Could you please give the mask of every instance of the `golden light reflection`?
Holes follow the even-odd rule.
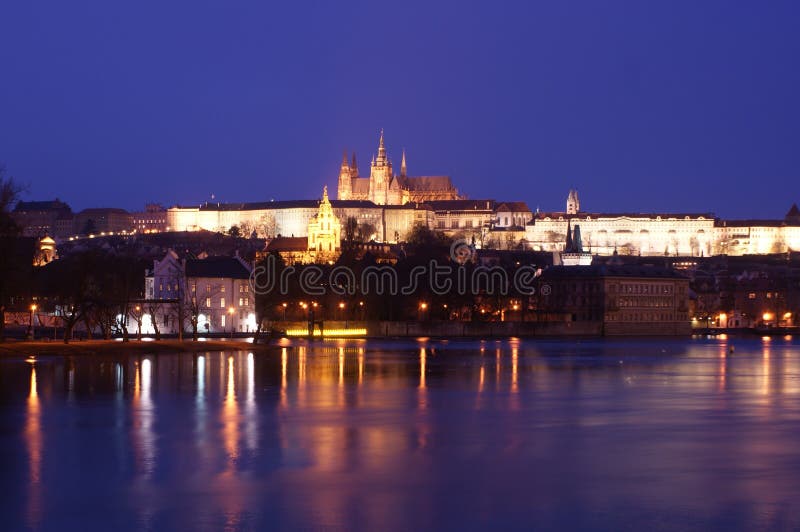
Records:
[[[500,348],[497,348],[496,351],[495,355],[496,361],[495,365],[496,371],[496,385],[500,386],[499,385],[500,380],[501,360],[501,352]]]
[[[519,349],[518,345],[512,345],[512,376],[511,393],[518,393],[518,369]]]
[[[768,396],[770,392],[770,367],[771,349],[769,343],[765,343],[763,346],[762,363],[762,394]]]
[[[338,347],[338,360],[339,380],[339,384],[341,387],[344,383],[344,375],[345,355],[343,347]]]
[[[238,441],[239,437],[238,430],[238,405],[236,400],[235,379],[235,369],[233,356],[228,356],[227,361],[227,377],[226,381],[225,394],[221,416],[222,428],[222,437],[228,466],[224,474],[233,474],[235,471],[236,463],[239,456]]]
[[[280,400],[280,406],[285,408],[287,405],[287,375],[288,355],[287,348],[283,346],[281,353],[281,377]]]
[[[338,347],[338,370],[339,374],[338,387],[339,394],[338,395],[339,405],[342,406],[345,404],[344,372],[345,366],[345,352],[344,347]]]
[[[43,435],[42,437],[40,403],[38,393],[36,366],[31,364],[30,387],[27,403],[26,422],[24,436],[29,458],[29,494],[26,514],[29,527],[36,528],[41,516],[41,476]]]
[[[364,370],[364,362],[365,352],[364,348],[358,348],[358,382],[359,386],[363,383]]]
[[[308,351],[306,346],[299,346],[297,350],[298,354],[298,383],[297,406],[306,406],[306,392],[307,360]]]
[[[420,373],[418,391],[418,407],[422,410],[426,409],[427,405],[426,378],[426,366],[427,352],[425,347],[420,347],[419,359]]]
[[[480,368],[479,385],[479,393],[483,393],[485,386],[485,368],[482,364]]]

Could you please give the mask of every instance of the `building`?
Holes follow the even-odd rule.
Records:
[[[599,323],[603,335],[688,335],[692,329],[688,313],[689,279],[674,270],[648,266],[626,265],[553,266],[544,270],[537,282],[536,302],[538,319],[544,321],[589,322]]]
[[[327,187],[324,187],[322,199],[319,203],[317,213],[309,220],[307,228],[308,237],[280,237],[271,239],[266,248],[265,252],[278,252],[288,264],[334,262],[341,254],[342,226],[340,219],[335,214],[327,193]]]
[[[79,234],[90,235],[127,232],[131,231],[133,222],[131,214],[126,210],[118,208],[89,208],[81,211],[75,215],[73,226],[73,234]]]
[[[143,325],[143,332],[148,334],[154,332],[153,322],[163,334],[175,334],[182,325],[184,331],[190,330],[192,320],[196,319],[199,333],[252,332],[256,327],[254,299],[249,280],[253,268],[238,256],[230,257],[206,257],[181,259],[175,251],[170,250],[163,259],[155,260],[153,269],[146,274]]]
[[[66,237],[72,234],[72,211],[69,205],[59,200],[59,199],[48,201],[19,201],[10,215],[21,231],[22,236],[40,238],[48,235],[55,237]],[[69,224],[63,223],[65,219]]]
[[[385,148],[383,131],[381,130],[377,154],[372,158],[369,177],[360,177],[355,152],[350,161],[345,151],[340,169],[338,181],[337,200],[366,200],[378,205],[402,205],[408,203],[419,203],[431,201],[459,199],[458,192],[448,176],[408,177],[405,150],[402,154],[400,174],[394,174],[392,163]]]
[[[34,258],[34,266],[44,266],[58,258],[56,242],[51,236],[45,236],[38,240],[38,247],[37,252]]]
[[[576,224],[571,232],[568,226],[565,246],[563,252],[554,252],[554,255],[558,257],[558,261],[554,260],[554,264],[559,264],[565,266],[584,266],[591,265],[592,261],[592,254],[583,250],[580,226]]]
[[[569,224],[581,223],[582,231],[582,246],[595,254],[602,255],[680,256],[703,257],[719,255],[737,255],[783,253],[800,249],[800,210],[794,204],[783,219],[769,220],[722,220],[710,213],[602,213],[581,211],[577,190],[570,190],[565,212],[537,212],[525,227],[525,246],[529,249],[541,251],[562,251]]]
[[[159,204],[152,203],[146,205],[144,211],[131,213],[132,225],[132,230],[141,233],[154,233],[167,231],[167,210]]]
[[[258,238],[291,237],[308,237],[309,221],[317,215],[320,200],[306,200],[280,201],[235,204],[209,203],[195,207],[172,207],[167,210],[167,231],[204,231],[226,232],[233,226],[238,227],[243,235],[248,236],[255,233]],[[412,203],[401,205],[379,205],[363,200],[329,200],[334,214],[343,225],[351,217],[376,241],[395,242],[403,240],[415,225],[420,224],[430,227],[434,222],[434,213],[429,205]]]

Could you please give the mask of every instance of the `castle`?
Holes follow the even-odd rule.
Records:
[[[410,202],[417,203],[429,201],[452,200],[461,199],[448,176],[408,177],[405,152],[403,150],[399,175],[394,175],[392,163],[386,152],[383,131],[381,130],[377,155],[372,158],[369,177],[360,177],[355,154],[350,161],[345,151],[339,173],[337,199],[342,200],[367,200],[379,205],[402,205]]]

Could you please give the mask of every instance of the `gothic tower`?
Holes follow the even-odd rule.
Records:
[[[402,154],[401,165],[400,174],[403,178],[407,176],[407,172],[406,157],[405,151],[403,148]]]
[[[388,198],[389,186],[393,177],[391,161],[387,157],[384,141],[383,130],[381,131],[377,156],[374,158],[370,168],[369,199],[379,205],[384,205],[388,203]]]
[[[566,207],[566,214],[570,215],[574,215],[580,212],[580,204],[578,196],[578,193],[576,189],[570,189],[567,200]]]
[[[349,200],[352,196],[352,169],[348,161],[347,152],[345,151],[343,155],[338,181],[337,198],[341,200]],[[355,161],[355,153],[353,156],[353,161]]]

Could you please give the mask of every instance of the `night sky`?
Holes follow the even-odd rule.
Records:
[[[0,6],[0,158],[10,174],[28,185],[27,199],[62,198],[74,208],[117,206],[134,210],[149,202],[196,204],[215,194],[220,201],[255,201],[319,197],[324,183],[334,190],[343,148],[355,151],[365,174],[381,127],[398,170],[401,148],[406,147],[410,175],[448,174],[468,197],[525,200],[532,209],[563,209],[569,187],[578,187],[584,210],[712,212],[728,217],[782,217],[793,201],[800,201],[800,2],[665,1],[497,2],[321,2],[4,0]]]

